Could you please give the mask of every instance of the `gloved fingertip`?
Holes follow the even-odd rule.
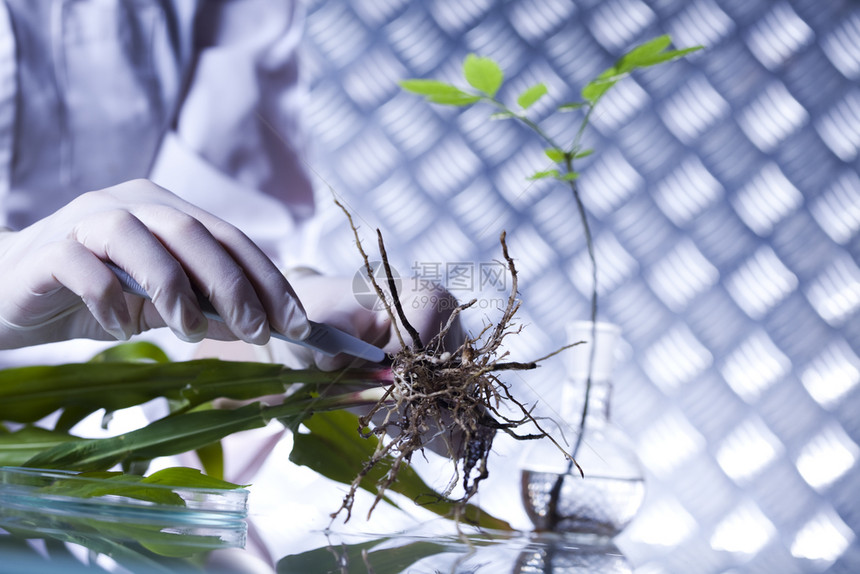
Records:
[[[186,342],[198,342],[205,338],[208,328],[208,321],[199,308],[197,301],[187,296],[179,296],[174,302],[169,314],[163,314],[165,322],[171,329],[177,337]]]
[[[306,319],[299,321],[294,321],[288,324],[288,327],[285,329],[284,334],[291,339],[298,341],[304,341],[311,333],[311,323]]]
[[[119,341],[127,341],[131,338],[132,334],[131,332],[124,329],[120,326],[109,328],[104,329],[112,336]]]
[[[178,338],[184,341],[192,343],[196,343],[201,341],[205,338],[208,331],[208,319],[193,306],[187,305],[182,307],[181,326],[179,329],[172,329]]]
[[[207,329],[205,328],[201,330],[197,329],[193,330],[180,330],[172,328],[171,329],[176,337],[185,342],[192,343],[199,343],[206,337]]]
[[[288,306],[286,316],[284,322],[283,334],[294,340],[300,341],[305,339],[311,334],[311,325],[305,313],[296,303],[291,301]]]
[[[107,309],[99,313],[96,307],[87,302],[88,307],[94,316],[98,317],[99,324],[106,332],[119,341],[127,341],[136,333],[133,326],[127,309],[121,306]]]
[[[265,318],[264,318],[257,323],[256,328],[246,330],[241,337],[242,340],[248,343],[259,345],[267,343],[270,337],[270,330]]]

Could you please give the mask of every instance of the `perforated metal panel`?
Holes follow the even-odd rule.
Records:
[[[597,153],[581,163],[581,188],[593,225],[600,270],[600,316],[624,328],[624,357],[616,370],[615,421],[633,437],[649,476],[647,503],[619,544],[640,572],[811,571],[856,572],[860,566],[857,536],[860,529],[860,232],[860,3],[848,0],[518,0],[503,2],[488,0],[327,0],[309,6],[305,69],[312,91],[306,118],[313,136],[327,268],[352,274],[359,262],[342,216],[330,202],[330,188],[347,203],[366,232],[380,226],[401,276],[415,274],[448,282],[456,296],[480,298],[487,308],[469,318],[474,328],[491,312],[499,293],[475,271],[499,259],[498,234],[505,229],[520,269],[525,329],[511,350],[516,357],[533,358],[560,346],[568,322],[588,317],[590,274],[582,233],[569,192],[556,184],[525,182],[525,175],[546,163],[539,141],[513,123],[486,121],[487,109],[450,110],[431,106],[397,89],[396,80],[414,76],[457,80],[461,60],[469,51],[493,57],[505,68],[509,84],[501,96],[509,98],[538,80],[550,86],[549,102],[536,110],[541,120],[552,104],[577,98],[578,89],[634,43],[668,32],[679,47],[702,44],[708,49],[684,61],[646,71],[624,81],[602,103],[585,140]],[[564,369],[559,361],[513,383],[528,400],[553,405]],[[547,127],[555,134],[570,129],[578,119],[568,114]],[[472,269],[479,282],[463,283],[462,267]],[[516,483],[501,476],[494,487],[503,491]],[[502,441],[500,459],[516,450]]]

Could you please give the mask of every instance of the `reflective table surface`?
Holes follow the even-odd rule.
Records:
[[[647,548],[624,539],[612,540],[523,532],[457,532],[449,522],[435,521],[407,531],[382,535],[327,531],[314,533],[325,543],[313,548],[299,548],[274,557],[269,564],[254,553],[246,524],[214,525],[208,533],[166,515],[162,524],[135,525],[111,523],[112,518],[66,515],[53,509],[0,507],[0,557],[0,572],[55,573],[64,572],[128,572],[145,574],[163,572],[346,574],[500,574],[647,573],[670,572],[651,564],[635,562],[637,556],[647,556]],[[860,549],[851,549],[840,563],[832,567],[806,560],[781,565],[781,570],[769,570],[753,560],[746,565],[730,554],[705,549],[700,557],[699,570],[691,560],[691,572],[857,572],[851,569],[860,563]]]

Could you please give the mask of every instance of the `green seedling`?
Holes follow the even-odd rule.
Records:
[[[587,251],[592,267],[591,321],[594,326],[597,318],[597,268],[591,231],[577,182],[580,173],[574,168],[577,161],[592,154],[593,150],[583,146],[583,137],[598,104],[614,86],[635,71],[676,60],[702,49],[701,45],[683,49],[670,49],[672,39],[667,35],[662,35],[633,48],[623,55],[611,66],[585,85],[580,92],[580,100],[559,104],[554,111],[558,113],[578,112],[582,116],[578,126],[565,141],[550,136],[543,127],[529,116],[529,112],[549,91],[543,82],[529,87],[517,96],[515,105],[510,106],[497,97],[504,80],[504,72],[493,59],[470,54],[464,60],[462,69],[464,78],[469,87],[463,88],[433,79],[411,79],[400,82],[402,89],[424,97],[430,103],[459,107],[486,104],[495,110],[491,115],[492,119],[517,121],[531,130],[544,143],[546,156],[555,166],[535,172],[528,178],[532,180],[555,179],[570,189],[584,230]],[[591,364],[589,367],[580,430],[585,426],[591,388]],[[571,451],[575,455],[580,444],[576,444]],[[553,113],[544,121],[552,121]]]

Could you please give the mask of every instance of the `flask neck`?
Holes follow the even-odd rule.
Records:
[[[567,353],[569,379],[565,383],[563,394],[563,409],[566,421],[580,427],[583,421],[583,415],[587,416],[584,424],[593,426],[609,420],[612,385],[611,376],[616,346],[620,336],[620,327],[609,323],[575,322],[568,327],[568,341],[573,345]]]
[[[578,425],[584,413],[586,415],[587,425],[591,425],[610,422],[611,408],[612,382],[608,379],[591,380],[590,389],[586,384],[588,380],[584,379],[571,379],[566,382],[563,393],[563,418],[574,426]]]

